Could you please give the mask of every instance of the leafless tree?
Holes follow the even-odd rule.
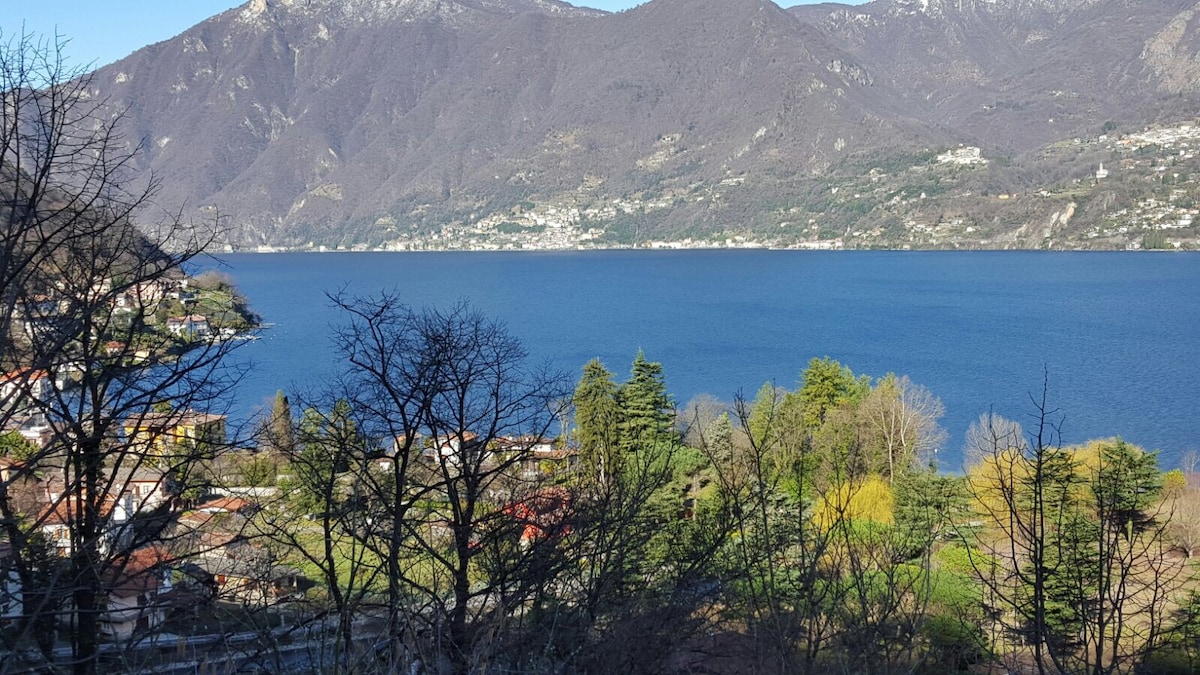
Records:
[[[67,625],[71,668],[80,674],[97,670],[98,639],[112,584],[123,578],[136,550],[159,541],[173,500],[151,513],[126,499],[135,473],[144,468],[157,469],[162,495],[196,482],[203,458],[220,449],[212,444],[162,436],[195,410],[212,410],[237,378],[220,366],[232,343],[184,343],[169,336],[157,316],[167,290],[183,278],[183,266],[201,255],[215,231],[191,227],[167,213],[155,228],[172,240],[169,252],[133,224],[151,212],[156,186],[153,180],[134,187],[126,175],[138,148],[121,134],[122,112],[93,97],[91,77],[65,63],[61,42],[21,34],[0,45],[0,363],[9,374],[0,402],[0,420],[5,427],[42,425],[44,447],[14,470],[0,493],[0,524],[14,551],[15,569],[29,596],[9,646],[33,641],[46,661],[54,661],[54,625]],[[40,513],[25,513],[6,488],[36,475],[43,479],[48,500]],[[50,524],[61,525],[61,561],[46,557],[40,534]],[[146,430],[137,444],[125,430]],[[8,660],[0,668],[29,666]]]
[[[1044,393],[1034,399],[1037,427],[1027,440],[1013,437],[1012,425],[988,423],[991,450],[973,469],[968,481],[982,530],[967,537],[971,561],[993,607],[993,617],[1017,643],[1004,650],[1014,659],[1025,648],[1039,673],[1067,672],[1106,673],[1127,671],[1155,646],[1162,632],[1166,605],[1178,588],[1181,568],[1166,555],[1171,509],[1158,498],[1162,480],[1153,456],[1118,441],[1099,443],[1092,456],[1057,445],[1058,429]]]
[[[510,625],[530,600],[546,590],[546,581],[559,560],[550,554],[558,546],[572,502],[565,490],[544,488],[533,452],[557,420],[568,389],[564,378],[550,370],[530,365],[521,344],[500,324],[461,303],[447,311],[410,309],[391,293],[372,298],[334,297],[348,321],[337,333],[337,342],[349,365],[343,392],[365,435],[379,441],[381,462],[363,462],[353,467],[350,480],[361,501],[358,509],[370,520],[354,534],[382,564],[387,632],[397,648],[389,656],[396,661],[422,653],[427,660],[448,659],[459,672],[494,658],[490,636],[502,625]]]
[[[1024,431],[1019,423],[1002,417],[992,412],[982,414],[968,428],[964,448],[964,465],[969,468],[993,456],[997,449],[1004,450],[1024,447],[1026,441]]]
[[[937,424],[944,412],[941,401],[927,389],[911,382],[907,376],[888,375],[877,383],[859,406],[859,414],[882,454],[886,464],[886,472],[890,481],[894,482],[898,472],[909,471],[917,462],[934,460],[934,454],[945,439],[945,433]]]

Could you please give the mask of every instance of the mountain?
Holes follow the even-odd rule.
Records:
[[[447,230],[524,232],[550,239],[564,223],[545,215],[555,208],[584,239],[616,243],[772,228],[789,209],[819,214],[832,178],[915,161],[964,143],[1013,159],[1110,124],[1129,128],[1193,116],[1198,93],[1196,0],[880,0],[858,7],[830,4],[783,9],[767,0],[656,0],[614,15],[550,0],[254,0],[93,73],[93,94],[125,110],[128,135],[146,142],[137,170],[161,180],[160,206],[227,218],[236,245],[379,245],[391,242],[426,243]],[[1020,184],[1031,173],[1008,169],[993,180]]]
[[[1200,39],[1195,28],[1196,0],[1163,0],[1152,3],[1116,0],[881,0],[856,9],[825,5],[793,8],[793,15],[820,27],[824,34],[843,46],[896,95],[896,103],[924,121],[954,129],[958,134],[988,146],[1022,151],[1093,130],[1109,120],[1152,121],[1157,110],[1184,110],[1170,99],[1179,93],[1197,95],[1196,52]]]

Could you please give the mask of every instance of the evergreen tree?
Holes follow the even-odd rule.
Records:
[[[620,387],[619,394],[621,414],[621,442],[624,449],[634,451],[672,439],[673,404],[667,391],[661,363],[648,361],[640,349],[632,365],[630,380]]]
[[[329,413],[325,414],[313,408],[305,410],[299,424],[300,442],[296,444],[297,452],[291,454],[291,470],[295,481],[290,495],[298,508],[309,513],[317,513],[328,510],[336,501],[337,476],[349,468],[350,457],[363,446],[355,424],[351,417],[351,407],[345,399],[339,399]]]
[[[856,378],[852,371],[835,360],[827,357],[821,359],[813,358],[802,375],[802,388],[792,396],[792,404],[800,406],[804,427],[811,429],[819,428],[825,421],[830,411],[845,404],[853,405],[860,401],[870,389],[869,379],[865,376]]]
[[[590,361],[583,367],[583,373],[572,398],[575,409],[575,433],[579,446],[580,457],[584,472],[585,480],[595,480],[602,484],[618,470],[616,452],[621,413],[617,398],[618,390],[611,373],[598,358]]]

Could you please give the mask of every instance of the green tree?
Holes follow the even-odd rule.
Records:
[[[7,457],[18,462],[24,462],[33,458],[38,454],[38,448],[23,437],[16,431],[0,432],[0,455]]]
[[[362,443],[357,433],[349,403],[344,399],[338,399],[327,415],[314,408],[306,408],[299,423],[298,437],[294,452],[289,456],[290,470],[293,477],[289,492],[290,497],[295,507],[306,513],[328,512],[334,505],[338,497],[336,476],[348,470],[353,452],[362,450]]]
[[[643,352],[639,350],[632,365],[630,379],[620,387],[618,394],[621,413],[620,440],[624,449],[630,451],[649,448],[661,443],[674,440],[672,428],[673,414],[673,404],[667,391],[661,363],[647,361]]]
[[[575,437],[578,443],[583,476],[586,481],[594,480],[602,484],[612,475],[619,471],[618,439],[621,413],[617,397],[618,390],[612,376],[598,358],[590,361],[583,367],[583,373],[572,398],[575,411]]]
[[[804,427],[811,429],[819,428],[825,421],[831,411],[843,405],[852,405],[861,400],[870,389],[869,377],[864,376],[856,378],[852,371],[829,357],[813,358],[801,376],[802,384],[800,390],[791,396],[794,405],[798,405]]]
[[[294,450],[295,440],[294,426],[291,407],[289,399],[282,390],[278,390],[274,398],[270,415],[264,428],[266,444],[271,448],[288,454]]]

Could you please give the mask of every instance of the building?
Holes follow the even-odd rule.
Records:
[[[23,596],[22,587],[17,573],[14,567],[14,552],[11,545],[7,539],[2,539],[0,543],[0,620],[6,620],[19,619],[23,612]]]
[[[436,435],[428,438],[425,443],[423,454],[427,457],[434,459],[443,459],[453,463],[461,462],[471,453],[476,450],[480,444],[477,433],[467,431],[457,434]]]
[[[166,328],[171,334],[189,339],[195,339],[207,337],[210,333],[210,326],[206,317],[202,315],[188,315],[186,316],[169,318],[166,323]]]
[[[127,419],[123,425],[126,438],[132,446],[143,448],[145,452],[162,455],[169,454],[181,446],[192,450],[220,446],[226,444],[226,416],[186,410],[159,413],[155,412]]]
[[[144,634],[160,627],[165,619],[167,606],[172,589],[172,568],[174,560],[164,549],[154,546],[136,550],[115,560],[112,567],[104,577],[104,582],[107,593],[107,605],[100,617],[100,631],[103,636],[115,640],[127,640],[138,634]]]
[[[960,146],[936,157],[937,163],[942,164],[973,165],[984,165],[989,161],[982,157],[982,152],[980,148],[971,146]]]
[[[132,513],[149,511],[157,508],[172,498],[172,485],[168,475],[161,468],[142,463],[132,467],[122,466],[111,473],[108,485],[110,493],[128,497],[128,505]]]
[[[50,492],[48,501],[35,521],[50,544],[54,546],[60,556],[70,556],[72,549],[71,532],[77,523],[78,514],[88,505],[79,501],[76,496]],[[120,499],[106,494],[99,504],[99,516],[103,530],[100,548],[104,550],[110,549],[113,541],[124,538],[131,512],[130,498]]]
[[[0,380],[0,410],[11,411],[22,411],[34,408],[40,403],[49,401],[53,394],[53,381],[50,373],[45,369],[22,368],[6,373]]]

